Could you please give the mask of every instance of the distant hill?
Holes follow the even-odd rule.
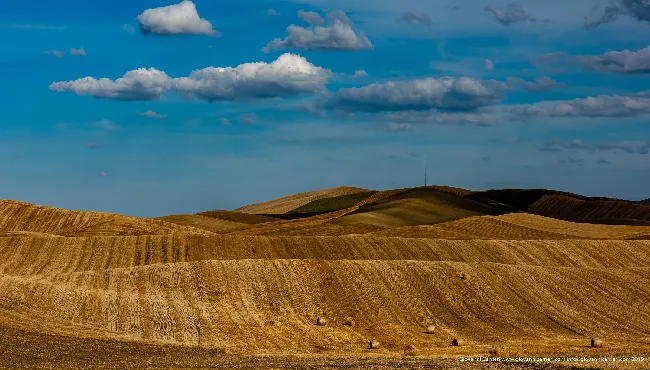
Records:
[[[370,191],[369,189],[365,189],[353,187],[343,186],[339,187],[295,194],[268,201],[245,206],[237,209],[234,211],[253,214],[283,214],[307,204],[314,200]]]
[[[357,210],[337,219],[329,222],[339,224],[362,223],[386,227],[394,227],[433,224],[451,221],[471,216],[488,215],[499,215],[507,212],[506,210],[463,197],[450,192],[430,187],[421,187],[407,190],[372,203],[361,206]]]

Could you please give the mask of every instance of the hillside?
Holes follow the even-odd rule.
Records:
[[[343,195],[367,192],[371,190],[352,187],[341,186],[339,187],[295,194],[265,202],[249,205],[237,209],[234,211],[253,214],[282,214],[305,205],[312,201],[325,198],[335,197]]]
[[[519,207],[592,221],[600,217],[644,217],[640,202],[589,198],[564,194],[504,190],[486,194],[455,188],[434,186],[373,192],[334,188],[339,190],[268,203],[248,209],[293,212],[294,219],[235,211],[207,211],[192,215],[175,215],[145,219],[95,212],[71,211],[11,201],[0,201],[0,351],[10,367],[51,368],[54,360],[61,367],[200,368],[219,365],[225,368],[486,368],[481,365],[458,362],[458,356],[486,356],[491,345],[500,344],[503,356],[650,357],[650,226],[608,225],[580,223],[523,212]],[[647,369],[647,363],[618,363],[610,368]],[[589,339],[595,336],[605,341],[603,348],[589,348]],[[416,357],[403,356],[406,345],[416,346]],[[367,349],[370,338],[382,343],[379,349]],[[329,318],[326,326],[315,325],[318,316]],[[449,345],[454,337],[463,340],[462,346]],[[519,362],[512,369],[537,367]],[[436,326],[433,334],[424,333],[429,324]],[[557,364],[544,364],[543,369],[560,368]]]
[[[34,205],[29,203],[9,200],[0,200],[0,234],[6,234],[16,232],[42,233],[63,236],[118,235],[162,235],[179,232],[205,234],[204,230],[175,224],[158,220],[153,220],[99,212],[73,211],[57,208]]]
[[[361,223],[387,227],[411,226],[416,225],[433,224],[451,221],[466,217],[482,215],[494,215],[503,214],[504,211],[485,204],[468,199],[450,192],[428,187],[421,187],[407,190],[380,200],[364,205],[344,216],[331,221],[333,223],[340,224]]]

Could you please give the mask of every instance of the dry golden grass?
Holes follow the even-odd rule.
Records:
[[[457,195],[461,196],[465,196],[473,193],[473,191],[461,188],[449,186],[442,186],[436,185],[430,187],[439,190],[448,192]]]
[[[199,214],[182,214],[180,215],[173,215],[155,218],[159,220],[179,225],[189,226],[216,233],[224,233],[238,229],[249,227],[248,223],[230,221],[212,217],[203,216]]]
[[[524,214],[472,217],[420,228],[438,231],[429,237],[457,237],[462,240],[398,237],[374,234],[322,236],[328,234],[374,232],[381,234],[417,233],[413,227],[378,231],[376,226],[330,223],[361,206],[303,219],[254,223],[200,215],[173,216],[173,221],[208,228],[243,227],[220,235],[188,226],[101,213],[68,211],[3,200],[0,211],[0,353],[11,352],[9,362],[16,367],[46,367],[52,363],[35,361],[32,352],[55,351],[52,362],[63,349],[74,352],[60,362],[74,368],[81,364],[145,367],[153,361],[165,367],[220,366],[232,368],[270,366],[356,366],[350,359],[372,358],[375,365],[387,364],[388,358],[403,358],[406,345],[416,348],[416,357],[403,366],[441,364],[439,368],[476,368],[444,358],[485,355],[496,342],[507,356],[650,356],[650,240],[589,240],[585,238],[620,239],[643,236],[647,229],[624,226],[583,225]],[[252,354],[275,357],[261,363],[246,357]],[[592,336],[603,340],[603,348],[589,348]],[[167,348],[172,357],[161,358],[155,348]],[[379,201],[397,193],[380,192],[372,196]],[[327,326],[315,326],[316,317],[328,317]],[[367,349],[372,338],[382,344],[379,349]],[[449,346],[453,338],[463,338],[463,346]],[[434,334],[426,334],[427,325],[435,326]],[[21,347],[7,352],[5,346]],[[62,335],[72,339],[54,340]]]
[[[552,218],[525,213],[514,213],[498,216],[495,218],[517,225],[545,231],[593,239],[630,239],[650,234],[650,226],[605,225],[596,224],[580,223],[565,221]]]
[[[420,238],[465,239],[522,240],[549,240],[572,239],[637,239],[650,234],[650,226],[602,225],[577,223],[565,221],[524,213],[512,213],[498,216],[482,216],[470,217],[450,222],[432,225],[409,226],[377,231],[371,233],[378,235],[397,237]]]
[[[339,187],[295,194],[269,201],[245,206],[235,210],[239,212],[254,214],[280,214],[285,213],[302,206],[314,200],[332,197],[370,191],[367,189],[343,186]]]
[[[143,235],[158,234],[162,235],[181,232],[199,234],[207,234],[206,231],[192,227],[183,226],[158,220],[145,219],[101,212],[74,211],[51,207],[40,206],[23,202],[8,200],[0,200],[0,233],[17,232],[32,232],[65,236],[108,235]]]

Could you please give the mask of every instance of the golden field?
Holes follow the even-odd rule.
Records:
[[[56,363],[65,368],[204,368],[209,367],[236,368],[570,368],[576,366],[599,368],[647,368],[650,355],[650,244],[650,227],[642,225],[645,205],[634,203],[632,212],[602,200],[611,211],[588,211],[596,217],[625,215],[641,222],[631,225],[578,223],[525,212],[508,212],[500,199],[482,203],[472,199],[477,193],[455,188],[434,187],[377,192],[353,207],[295,219],[272,218],[321,198],[353,194],[355,187],[316,192],[305,204],[303,195],[238,212],[219,211],[145,219],[94,212],[71,211],[0,199],[0,353],[10,360],[0,367],[48,368]],[[512,364],[459,362],[461,356],[488,356],[492,345],[500,345],[500,357],[646,357],[644,362]],[[588,347],[592,336],[603,340],[603,348]],[[368,349],[371,338],[382,344],[378,349]],[[318,317],[328,318],[327,326],[315,325]],[[547,198],[526,203],[540,208]],[[461,346],[451,346],[452,339],[460,339]],[[428,325],[436,326],[433,333],[425,332]],[[406,357],[405,346],[414,346]]]

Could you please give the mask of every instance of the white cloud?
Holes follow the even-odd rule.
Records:
[[[350,51],[371,50],[375,48],[370,41],[365,35],[355,32],[352,23],[345,13],[341,11],[332,11],[328,13],[327,20],[328,25],[323,26],[315,25],[311,28],[307,28],[291,25],[286,29],[288,36],[283,39],[277,38],[269,42],[261,51],[267,53],[274,50],[281,50],[291,48],[309,50],[345,50]]]
[[[307,61],[304,57],[290,53],[285,53],[271,63],[262,62],[242,64],[236,67],[210,67],[192,72],[188,77],[173,79],[172,88],[181,94],[210,102],[222,100],[230,100],[279,97],[296,95],[301,93],[314,92],[322,89],[332,74],[329,70],[315,66]]]
[[[62,58],[65,54],[65,52],[60,50],[53,50],[51,51],[47,51],[44,53],[53,55],[58,58]]]
[[[106,172],[102,171],[98,173],[100,174],[99,175],[103,177],[108,177],[108,174]]]
[[[535,105],[521,105],[508,109],[512,119],[525,119],[535,117],[631,117],[650,115],[650,100],[641,94],[631,96],[607,95],[555,102],[542,102]]]
[[[589,28],[599,27],[600,25],[613,22],[621,15],[629,16],[638,21],[643,21],[650,22],[650,2],[647,0],[612,0],[605,9],[603,14],[597,19],[590,20],[586,16],[584,27]]]
[[[526,22],[535,22],[538,20],[534,17],[528,15],[521,5],[515,3],[511,3],[504,9],[506,10],[501,10],[490,5],[485,7],[484,11],[492,12],[496,20],[501,24],[505,26],[509,26],[510,24]],[[543,20],[543,22],[548,22],[548,20]]]
[[[372,112],[385,111],[443,109],[456,110],[469,110],[498,103],[502,98],[501,90],[503,89],[502,83],[494,83],[490,81],[481,81],[466,77],[445,77],[441,78],[429,78],[395,82],[391,81],[379,84],[373,84],[358,88],[342,88],[325,104],[330,107],[354,111],[367,111]]]
[[[83,47],[78,49],[72,48],[70,50],[70,54],[72,55],[85,56],[87,55],[85,50]]]
[[[151,118],[162,119],[166,118],[168,116],[166,114],[162,115],[163,114],[159,114],[151,110],[146,111],[141,113],[138,113],[138,115],[147,117]]]
[[[208,21],[199,17],[195,4],[192,1],[186,0],[178,4],[155,8],[145,10],[142,14],[138,15],[137,19],[142,33],[152,33],[162,35],[195,34],[200,34],[212,36],[219,36],[218,32],[214,30],[212,24]]]
[[[591,56],[580,56],[573,58],[574,63],[578,64],[587,70],[597,71],[603,73],[617,73],[640,74],[650,73],[650,46],[636,51],[625,50],[620,52],[616,51],[609,51],[601,55]]]
[[[299,18],[311,25],[318,26],[319,26],[324,23],[325,20],[321,17],[318,13],[311,11],[306,12],[302,10],[298,10],[297,15]]]
[[[274,9],[268,9],[267,11],[267,15],[271,16],[275,16],[280,14]]]
[[[431,23],[431,19],[426,13],[414,11],[410,11],[402,14],[398,20],[399,21],[404,22],[409,24],[413,24],[430,25]]]
[[[490,71],[490,72],[494,71],[494,65],[493,61],[489,59],[485,59],[484,62],[484,68],[486,71]]]
[[[102,98],[120,100],[151,100],[158,99],[164,91],[170,87],[171,80],[164,72],[151,68],[147,69],[141,68],[140,69],[129,71],[122,77],[114,81],[107,78],[96,79],[92,77],[81,78],[73,81],[54,82],[49,86],[50,90],[60,92],[70,92],[80,95],[90,95],[98,98]]]
[[[367,73],[365,70],[356,70],[353,75],[352,77],[355,78],[360,78],[367,77],[368,74]]]
[[[99,144],[92,142],[85,142],[84,145],[85,146],[92,149],[95,148],[96,148],[100,145]]]
[[[220,118],[220,122],[224,125],[229,125],[230,123],[229,119],[225,118]]]

